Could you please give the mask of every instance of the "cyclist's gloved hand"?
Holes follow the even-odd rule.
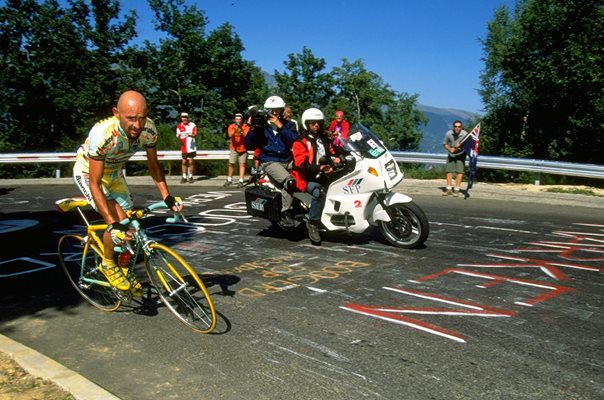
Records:
[[[168,195],[164,200],[168,208],[174,211],[179,211],[181,210],[183,205],[182,203],[182,199],[179,197],[175,197],[171,195]]]
[[[128,230],[128,227],[118,222],[114,222],[116,223],[111,224],[107,227],[107,231],[110,233],[112,241],[116,244],[122,244],[126,238]]]

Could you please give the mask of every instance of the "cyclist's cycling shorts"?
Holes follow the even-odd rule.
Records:
[[[102,184],[103,191],[107,200],[115,200],[121,207],[125,211],[133,209],[133,201],[132,196],[124,176],[121,172],[110,181],[103,177]],[[74,167],[73,178],[76,185],[94,209],[98,211],[97,207],[93,200],[90,189],[89,180],[89,174],[81,171],[77,164]]]

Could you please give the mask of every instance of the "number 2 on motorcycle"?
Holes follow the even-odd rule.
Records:
[[[360,200],[355,200],[354,202],[355,208],[361,208],[362,206],[362,205]]]

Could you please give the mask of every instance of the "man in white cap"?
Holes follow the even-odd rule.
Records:
[[[182,170],[182,177],[180,183],[187,183],[185,182],[193,183],[194,179],[193,177],[194,169],[194,158],[196,155],[196,144],[195,139],[197,135],[197,128],[195,123],[189,121],[189,114],[183,111],[180,115],[181,122],[177,125],[176,132],[176,136],[181,142],[182,164],[181,162]]]

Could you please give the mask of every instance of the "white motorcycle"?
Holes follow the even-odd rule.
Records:
[[[381,141],[367,128],[360,124],[355,124],[350,129],[349,137],[345,144],[345,148],[349,153],[340,164],[334,164],[334,171],[329,176],[325,204],[321,217],[321,229],[325,231],[343,231],[361,234],[371,226],[378,226],[382,234],[392,245],[403,248],[416,248],[422,246],[429,234],[429,223],[424,211],[408,196],[391,190],[402,181],[404,176],[394,158]],[[290,212],[295,222],[293,227],[282,223],[280,192],[265,174],[260,171],[255,177],[255,186],[246,188],[245,194],[247,211],[250,215],[267,219],[284,230],[297,229],[306,218],[312,198],[308,193],[293,192],[294,201]]]

